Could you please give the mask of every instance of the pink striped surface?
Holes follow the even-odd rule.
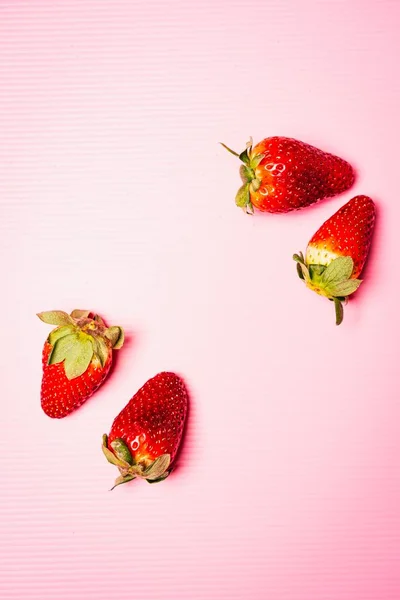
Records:
[[[400,599],[400,422],[398,344],[398,155],[400,88],[398,73],[400,7],[397,1],[293,0],[173,1],[87,0],[0,0],[0,255],[2,259],[1,429],[0,596],[2,600],[392,600]],[[239,182],[237,161],[218,145],[219,140],[241,151],[250,134],[257,140],[276,134],[299,138],[348,159],[359,173],[353,191],[296,214],[246,217],[232,202]],[[153,487],[138,481],[108,492],[115,474],[100,452],[101,437],[123,405],[147,379],[165,368],[183,375],[191,392],[189,422],[177,471],[166,481]],[[41,347],[49,329],[34,316],[38,311],[87,307],[127,329],[127,342],[107,383],[82,409],[62,421],[51,421],[40,410]],[[331,305],[305,289],[297,278],[291,255],[304,247],[315,230],[351,196],[368,193],[379,205],[376,234],[362,289],[346,308],[343,326],[335,328]]]

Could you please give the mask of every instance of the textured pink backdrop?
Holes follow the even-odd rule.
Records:
[[[166,1],[96,0],[0,1],[0,180],[2,273],[0,587],[1,600],[398,600],[400,596],[400,443],[398,287],[398,233],[400,214],[398,188],[400,78],[398,73],[400,5],[397,1],[296,0]],[[232,200],[239,184],[238,163],[216,143],[222,140],[240,151],[251,134],[255,140],[275,134],[294,136],[341,155],[354,163],[359,175],[353,191],[295,215],[245,217]],[[108,492],[115,473],[100,452],[101,433],[107,431],[114,416],[146,379],[165,368],[184,375],[191,390],[190,420],[178,471],[158,487],[138,482]],[[129,338],[108,384],[74,416],[54,423],[39,407],[40,349],[49,329],[34,316],[39,310],[90,308],[126,328]],[[379,221],[364,285],[346,310],[344,325],[334,328],[332,305],[307,291],[296,277],[291,255],[303,247],[316,228],[355,193],[370,194],[379,204]]]

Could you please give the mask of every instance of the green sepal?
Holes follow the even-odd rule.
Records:
[[[244,164],[249,166],[250,165],[249,150],[247,147],[239,156],[240,159]]]
[[[297,262],[296,267],[297,273],[300,279],[304,280],[304,275],[300,264],[298,263]]]
[[[119,349],[123,346],[124,342],[124,331],[122,327],[117,326],[113,326],[106,329],[104,334],[111,342],[113,349]]]
[[[74,319],[88,318],[90,314],[91,311],[89,311],[76,309],[71,312],[70,316]]]
[[[115,481],[113,487],[109,490],[112,491],[116,487],[120,485],[128,482],[131,481],[136,478],[135,476],[131,474],[126,474],[128,475],[120,475]]]
[[[301,279],[306,283],[310,281],[311,277],[309,270],[306,264],[305,263],[304,257],[302,252],[297,253],[299,254],[293,254],[292,259],[297,263],[296,266],[297,273],[300,279]]]
[[[342,297],[346,297],[350,295],[356,291],[362,282],[361,280],[355,279],[349,279],[336,284],[337,285],[327,286],[325,289],[331,296],[340,298]]]
[[[87,369],[93,356],[93,346],[88,335],[77,333],[72,333],[57,340],[49,357],[48,364],[56,364],[64,361],[64,368],[66,376],[70,380],[82,375]]]
[[[67,355],[64,362],[64,367],[66,376],[70,380],[80,376],[85,373],[88,368],[93,356],[93,346],[90,340],[87,336],[79,335],[78,343],[74,345]]]
[[[75,332],[62,337],[57,340],[49,357],[48,362],[49,365],[60,363],[64,360],[75,344],[78,344],[78,334],[79,333]]]
[[[106,434],[104,434],[102,440],[102,451],[106,458],[109,463],[121,468],[125,469],[130,467],[130,464],[116,457],[114,453],[110,451],[107,445],[108,438]]]
[[[310,276],[309,271],[307,267],[304,263],[300,262],[298,262],[297,265],[300,266],[303,276],[303,278],[305,282],[310,281]]]
[[[322,265],[312,264],[308,266],[308,269],[310,274],[310,278],[312,281],[317,280],[319,279],[326,269],[326,266]]]
[[[339,257],[333,260],[326,268],[324,272],[321,277],[321,283],[325,288],[329,288],[350,278],[352,274],[354,266],[354,263],[351,257],[347,256]]]
[[[344,313],[343,312],[343,307],[342,302],[338,299],[340,298],[334,298],[335,312],[336,320],[336,324],[337,326],[341,324],[343,320]]]
[[[266,156],[263,154],[257,154],[251,159],[250,164],[251,168],[254,169],[259,165],[264,158]]]
[[[129,464],[129,465],[133,465],[134,463],[131,452],[125,442],[122,438],[117,438],[111,442],[111,446],[113,449],[117,458]]]
[[[152,481],[158,479],[167,471],[170,464],[170,454],[163,454],[156,459],[151,465],[144,470],[142,476],[148,480]]]
[[[93,347],[94,353],[99,359],[103,368],[106,363],[110,350],[103,338],[99,336],[94,337],[92,336],[90,337]]]
[[[105,456],[109,463],[114,465],[118,467],[125,468],[125,465],[119,460],[117,458],[108,448],[103,446],[102,449]]]
[[[156,479],[152,480],[147,479],[146,481],[150,484],[152,484],[160,482],[164,480],[169,476],[170,472],[171,471],[166,471],[166,472],[161,475],[161,476]]]
[[[248,183],[244,183],[239,189],[236,195],[235,201],[237,206],[241,208],[246,208],[250,203],[251,205],[249,186],[251,185]]]
[[[53,347],[57,341],[63,337],[75,332],[76,330],[74,326],[72,325],[64,325],[66,326],[61,326],[55,329],[49,334],[48,339],[49,342]]]
[[[42,312],[36,315],[44,322],[51,325],[61,326],[70,324],[74,325],[74,321],[72,317],[63,311],[48,311]]]
[[[254,179],[255,175],[253,170],[247,166],[243,164],[240,167],[239,171],[241,179],[244,184],[249,183]]]

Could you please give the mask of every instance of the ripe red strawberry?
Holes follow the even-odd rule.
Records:
[[[150,483],[161,481],[169,475],[180,443],[187,412],[188,396],[184,383],[176,374],[167,372],[162,372],[145,383],[141,389],[137,392],[114,420],[109,436],[104,435],[102,449],[108,461],[117,466],[121,475],[116,479],[114,487],[138,477],[146,480]]]
[[[243,163],[240,169],[240,173],[243,183],[236,196],[236,204],[248,213],[254,213],[254,206],[261,211],[273,213],[283,213],[303,208],[327,197],[342,193],[354,183],[354,173],[351,165],[342,159],[303,142],[290,138],[276,136],[265,139],[252,148],[252,138],[241,155],[222,144],[227,150],[239,158]]]
[[[335,305],[337,326],[343,321],[343,302],[347,301],[348,296],[356,291],[362,281],[358,279],[366,260],[371,243],[375,218],[375,205],[369,197],[361,195],[353,198],[324,223],[311,239],[308,245],[305,259],[301,252],[292,256],[297,263],[297,272],[309,288],[333,301]]]
[[[112,350],[121,348],[124,341],[124,332],[120,326],[106,327],[103,320],[97,315],[93,315],[89,311],[75,310],[69,315],[62,311],[52,311],[39,313],[38,317],[46,323],[57,326],[49,335],[44,345],[42,356],[43,373],[41,388],[41,406],[45,413],[51,418],[63,418],[83,404],[99,387],[104,381],[110,369],[112,362]]]

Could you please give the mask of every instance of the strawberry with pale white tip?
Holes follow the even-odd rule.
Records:
[[[374,202],[367,196],[361,195],[355,197],[342,207],[320,227],[311,239],[307,247],[305,259],[302,253],[296,254],[292,257],[297,263],[297,271],[299,276],[310,289],[334,302],[336,315],[336,325],[342,324],[343,316],[343,303],[357,290],[361,283],[359,277],[366,261],[371,243],[376,214]]]
[[[146,382],[131,399],[114,420],[109,435],[104,435],[102,449],[107,460],[118,468],[120,475],[116,480],[114,486],[126,483],[136,478],[144,479],[151,483],[162,481],[169,475],[173,466],[182,437],[188,406],[188,395],[183,380],[175,374],[170,372],[161,372]]]
[[[42,360],[43,372],[41,388],[41,405],[44,412],[52,418],[63,418],[83,404],[100,386],[108,375],[112,362],[112,351],[122,347],[124,340],[124,333],[122,328],[118,326],[107,327],[101,317],[84,310],[74,310],[71,314],[61,311],[49,311],[40,313],[36,315],[45,323],[56,326],[48,337],[43,347]]]

